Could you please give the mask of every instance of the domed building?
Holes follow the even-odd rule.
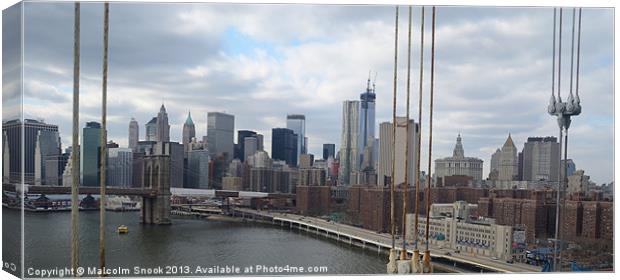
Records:
[[[460,133],[457,137],[457,141],[453,151],[453,156],[435,160],[435,174],[438,180],[446,176],[461,175],[472,177],[474,181],[481,182],[482,180],[483,160],[471,157],[465,157]]]

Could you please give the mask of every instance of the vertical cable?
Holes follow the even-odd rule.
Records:
[[[575,8],[573,8],[572,23],[572,27],[571,46],[571,51],[570,70],[570,80],[569,93],[572,97],[573,91],[573,76],[574,70],[573,66],[574,54],[575,24],[575,18],[576,20],[575,13]]]
[[[582,8],[579,9],[578,24],[578,31],[577,48],[577,52],[576,73],[576,83],[575,92],[577,99],[578,103],[579,101],[579,80],[580,60],[580,52],[581,32],[581,22]]]
[[[552,96],[554,100],[555,98],[555,67],[556,63],[555,60],[556,54],[555,56],[556,42],[556,21],[557,8],[554,8],[553,23],[553,34],[552,61]]]
[[[416,157],[416,169],[415,206],[415,225],[414,229],[415,233],[414,248],[417,252],[418,249],[419,231],[419,196],[420,182],[421,148],[421,140],[422,118],[422,110],[423,88],[423,79],[424,45],[424,6],[422,6],[421,9],[420,47],[419,83],[418,123],[417,144]]]
[[[107,145],[107,89],[108,67],[108,50],[109,16],[109,2],[104,2],[104,19],[103,42],[103,67],[102,90],[102,119],[101,138],[100,161],[100,206],[99,237],[99,265],[101,269],[105,268],[105,215],[106,191]]]
[[[406,241],[406,222],[407,206],[409,183],[409,159],[410,127],[409,123],[410,115],[410,73],[411,68],[410,64],[411,60],[411,40],[412,18],[412,8],[413,7],[409,6],[409,16],[408,39],[407,71],[407,84],[406,89],[407,93],[406,102],[406,135],[405,137],[406,141],[405,148],[405,172],[404,176],[405,186],[403,193],[402,226],[401,230],[402,232],[402,243],[401,260],[407,260]],[[413,140],[413,137],[410,138]]]
[[[78,197],[79,175],[80,172],[78,159],[79,147],[79,83],[80,61],[80,3],[76,2],[74,6],[74,46],[73,93],[73,111],[72,144],[72,153],[71,160],[72,168],[71,205],[71,267],[74,274],[79,265],[79,239],[78,216],[79,206]]]
[[[430,76],[430,105],[429,120],[429,142],[428,161],[427,190],[426,213],[426,237],[425,235],[426,243],[426,251],[429,252],[429,233],[430,213],[430,209],[431,201],[430,203],[431,185],[431,177],[432,139],[433,116],[434,96],[434,71],[435,49],[435,8],[433,5],[432,16],[432,22],[431,45],[431,71]]]
[[[395,171],[395,149],[396,125],[396,107],[397,85],[397,70],[398,36],[398,24],[399,8],[400,7],[396,6],[395,29],[395,39],[394,62],[393,92],[393,124],[392,147],[392,166],[390,182],[391,187],[390,192],[390,197],[391,205],[390,209],[391,231],[391,247],[393,251],[395,248],[395,203],[394,199],[395,191],[395,184],[394,186],[395,178],[394,179]]]

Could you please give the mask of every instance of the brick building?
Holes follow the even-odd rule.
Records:
[[[296,187],[296,206],[297,210],[301,215],[314,216],[320,216],[329,214],[330,208],[331,195],[329,186],[300,186],[302,185]]]

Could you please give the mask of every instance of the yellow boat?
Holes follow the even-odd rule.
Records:
[[[124,234],[128,233],[128,227],[124,225],[122,225],[117,228],[117,232],[120,234]]]

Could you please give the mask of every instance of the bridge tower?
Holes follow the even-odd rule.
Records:
[[[142,198],[141,221],[144,224],[149,224],[166,225],[171,223],[170,218],[170,199],[171,195],[170,188],[170,157],[167,155],[148,155],[144,157],[143,174],[143,189],[151,189],[152,196]]]

